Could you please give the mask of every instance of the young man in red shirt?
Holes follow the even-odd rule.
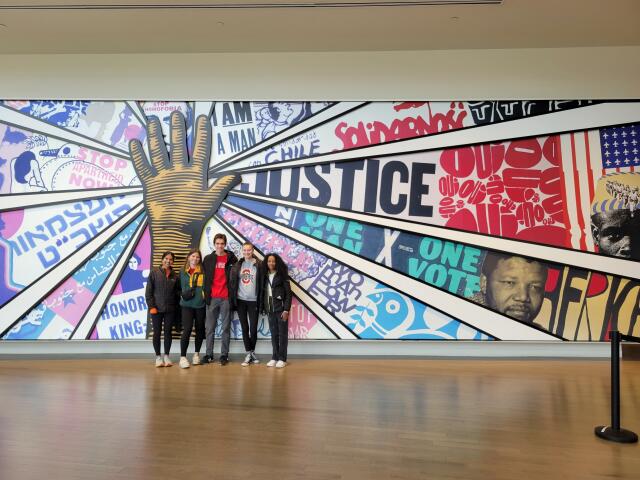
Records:
[[[213,351],[215,331],[219,318],[221,323],[222,331],[221,337],[222,343],[221,349],[220,364],[224,365],[228,364],[231,316],[228,285],[230,277],[231,267],[238,261],[234,253],[226,249],[227,240],[225,235],[219,233],[214,236],[214,251],[203,259],[203,268],[204,272],[203,285],[206,307],[206,318],[205,322],[206,338],[206,354],[202,363],[212,363],[214,358]]]

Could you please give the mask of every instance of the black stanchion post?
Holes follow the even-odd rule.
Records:
[[[638,437],[634,432],[620,428],[620,346],[621,334],[617,330],[610,333],[611,349],[611,415],[612,421],[611,426],[599,426],[595,427],[595,434],[599,437],[611,441],[622,443],[633,443],[638,442]]]
[[[620,332],[616,330],[611,333],[611,411],[612,429],[616,431],[620,430]]]

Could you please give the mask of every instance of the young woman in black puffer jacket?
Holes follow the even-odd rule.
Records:
[[[284,368],[287,363],[288,329],[288,323],[292,300],[292,296],[287,267],[279,256],[273,252],[265,256],[263,272],[262,309],[268,316],[273,352],[271,361],[267,362],[267,367]]]
[[[178,305],[180,291],[179,274],[172,268],[175,258],[172,252],[168,251],[163,254],[161,266],[152,269],[147,282],[145,297],[151,318],[153,330],[153,345],[156,356],[155,367],[168,367],[173,365],[169,357],[172,340],[171,333],[172,324],[174,323]],[[164,357],[161,356],[160,345],[160,332],[164,326]]]

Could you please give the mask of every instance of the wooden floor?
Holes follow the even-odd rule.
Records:
[[[262,480],[299,479],[564,479],[640,479],[640,446],[608,443],[593,436],[595,425],[609,423],[609,363],[605,361],[576,361],[294,359],[286,369],[274,370],[261,365],[242,368],[237,360],[225,367],[213,365],[181,370],[177,367],[156,369],[150,360],[0,360],[0,479],[181,479]],[[622,362],[622,426],[640,433],[640,362]]]

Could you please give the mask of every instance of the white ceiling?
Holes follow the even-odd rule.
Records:
[[[358,51],[525,48],[640,45],[640,0],[504,0],[501,5],[465,5],[337,8],[269,8],[167,9],[155,8],[133,9],[6,9],[11,6],[126,4],[157,4],[170,2],[175,5],[202,3],[217,4],[306,2],[306,0],[139,0],[135,1],[115,0],[0,0],[0,54],[69,53],[153,53]]]

